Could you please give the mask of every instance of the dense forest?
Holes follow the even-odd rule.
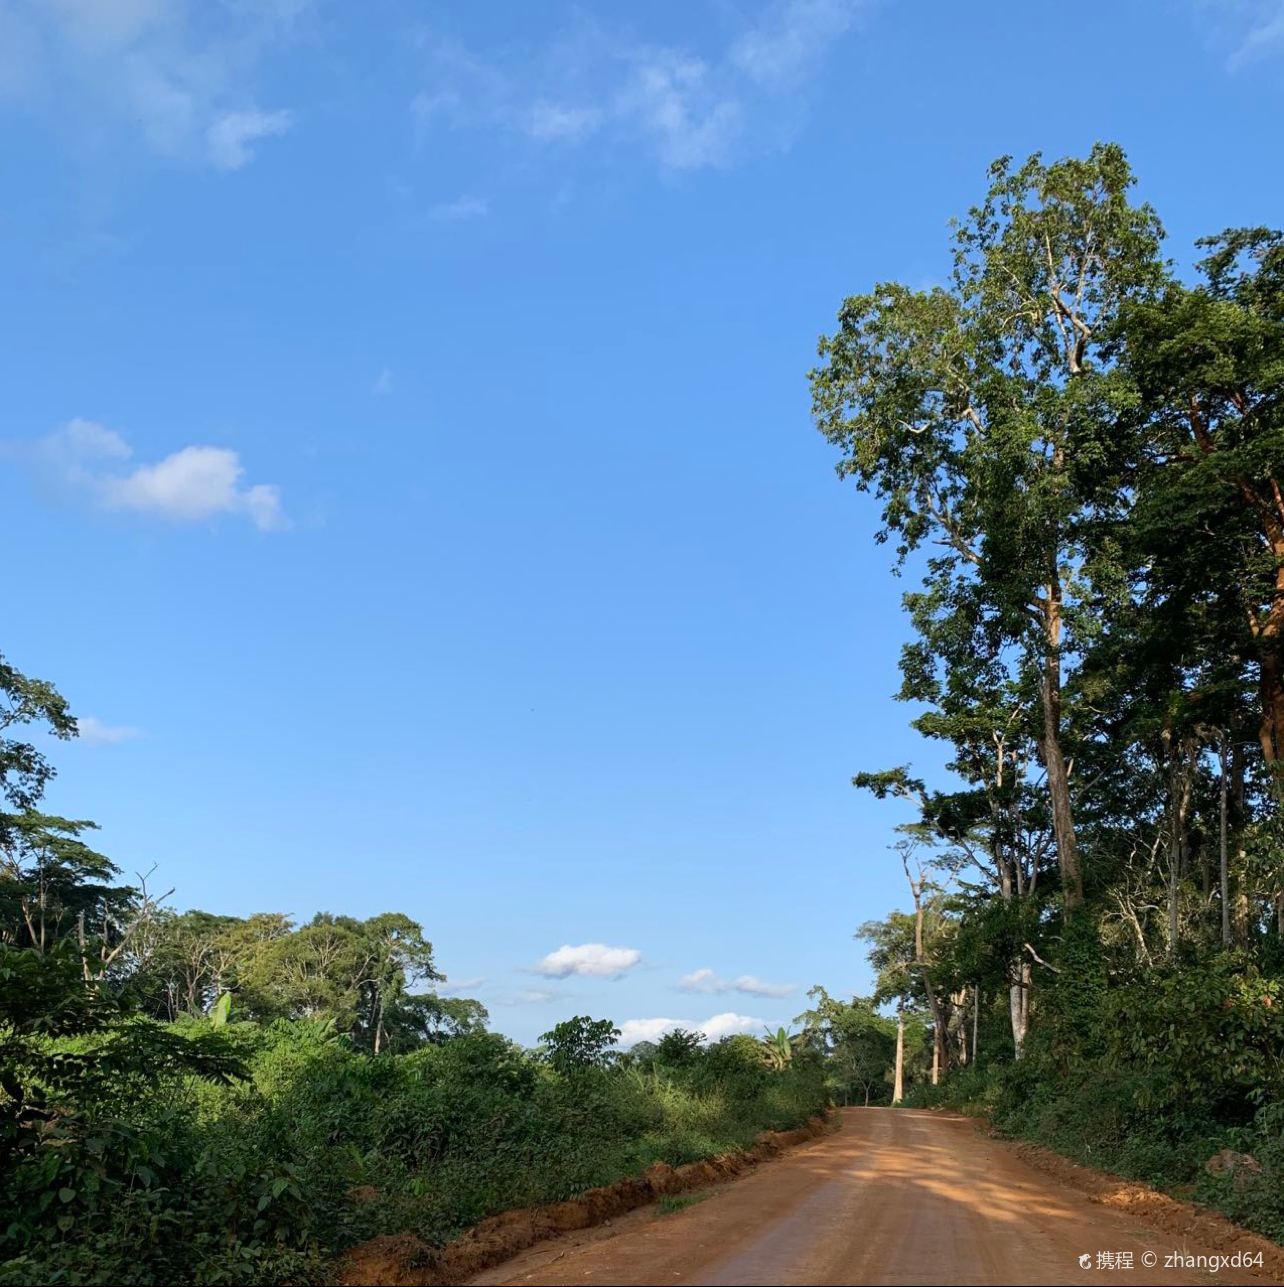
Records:
[[[908,766],[868,765],[854,785],[913,806],[898,846],[912,909],[867,927],[882,999],[926,1028],[933,1058],[924,1099],[983,1107],[1006,1129],[1040,1139],[1098,1165],[1189,1190],[1277,1238],[1284,1236],[1284,838],[1280,831],[1284,725],[1284,233],[1236,227],[1202,239],[1193,273],[1165,259],[1159,215],[1133,197],[1134,177],[1120,148],[1099,144],[1086,159],[994,163],[985,199],[956,224],[950,282],[924,291],[889,282],[845,301],[811,378],[815,423],[841,454],[838,472],[876,500],[895,567],[917,581],[903,599],[911,634],[901,656],[901,693],[917,730],[945,750],[951,781],[931,787]],[[1217,1176],[1202,1164],[1226,1148]]]

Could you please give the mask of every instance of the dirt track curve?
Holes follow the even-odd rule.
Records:
[[[1169,1252],[1215,1255],[1218,1251],[1153,1227],[1137,1216],[1102,1204],[1030,1166],[1014,1147],[988,1138],[967,1118],[916,1110],[845,1109],[843,1129],[802,1147],[676,1212],[661,1215],[654,1207],[617,1220],[611,1228],[587,1231],[542,1244],[471,1280],[479,1284],[865,1284],[1260,1283],[1274,1281],[1268,1268],[1259,1272],[1165,1268]],[[1098,1253],[1132,1253],[1134,1268],[1096,1268]],[[1142,1267],[1147,1252],[1159,1258],[1153,1270]],[[1080,1268],[1082,1255],[1092,1256],[1092,1268]]]

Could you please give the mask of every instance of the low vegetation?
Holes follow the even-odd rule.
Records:
[[[0,666],[0,1025],[0,1283],[324,1282],[339,1251],[379,1232],[410,1232],[439,1245],[492,1212],[570,1197],[664,1162],[676,1165],[745,1147],[763,1130],[795,1128],[824,1108],[827,1092],[821,1055],[773,1049],[746,1035],[707,1045],[698,1034],[680,1032],[622,1054],[611,1022],[579,1017],[556,1026],[533,1051],[487,1031],[483,1006],[430,990],[441,977],[421,927],[399,913],[361,920],[322,914],[301,927],[276,914],[239,919],[198,912],[174,914],[144,888],[123,885],[113,864],[86,844],[89,825],[37,812],[52,767],[34,742],[15,736],[21,725],[42,724],[57,737],[74,736],[75,723],[54,688]]]

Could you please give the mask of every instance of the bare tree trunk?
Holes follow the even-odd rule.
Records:
[[[1233,930],[1233,937],[1237,946],[1246,949],[1251,946],[1252,932],[1252,922],[1250,902],[1242,887],[1241,887],[1234,897]]]
[[[979,984],[975,984],[973,990],[973,1002],[972,1049],[971,1056],[973,1064],[977,1062],[978,1052],[979,1017],[981,1002],[981,994]]]
[[[904,1030],[905,1026],[903,1011],[898,1009],[893,1096],[892,1101],[893,1105],[901,1103],[903,1099],[904,1044]]]
[[[1044,608],[1047,653],[1045,658],[1043,679],[1040,687],[1044,729],[1041,745],[1062,883],[1065,910],[1068,916],[1083,902],[1084,888],[1077,847],[1069,789],[1069,778],[1061,743],[1061,677],[1060,654],[1061,625],[1058,587],[1050,586]]]
[[[941,1076],[948,1066],[948,1022],[944,1006],[934,990],[929,988],[928,993],[929,1005],[933,1014],[933,1058],[931,1080],[932,1085],[938,1085]]]
[[[1198,748],[1198,744],[1190,737],[1176,738],[1169,725],[1162,734],[1169,758],[1169,794],[1168,895],[1167,902],[1169,955],[1175,958],[1178,948],[1179,932],[1180,883],[1184,873],[1187,844],[1187,826]]]
[[[77,927],[78,943],[82,967],[82,977],[87,984],[90,980],[91,976],[88,960],[87,947],[87,941],[84,910],[82,908],[77,919]]]
[[[931,1085],[938,1085],[941,1073],[948,1067],[948,1053],[946,1045],[948,1023],[947,1014],[935,989],[928,971],[925,952],[924,925],[924,911],[922,903],[922,895],[926,882],[920,865],[917,883],[910,874],[906,854],[902,851],[902,863],[911,892],[915,910],[915,954],[927,999],[933,1018],[933,1057]]]
[[[1284,776],[1284,676],[1281,672],[1281,660],[1278,651],[1278,610],[1273,610],[1257,638],[1259,649],[1259,687],[1261,706],[1261,721],[1259,729],[1259,738],[1266,763],[1278,789]]]
[[[968,990],[966,986],[957,993],[952,993],[950,997],[951,1011],[957,1018],[956,1043],[956,1054],[958,1065],[965,1068],[969,1062],[969,1054],[967,1034],[966,1013]]]
[[[1025,1041],[1028,1029],[1029,1011],[1029,995],[1031,976],[1031,966],[1029,962],[1023,961],[1017,965],[1017,981],[1010,986],[1010,1010],[1014,1047],[1014,1059],[1019,1060],[1023,1057]]]
[[[1219,793],[1220,801],[1219,865],[1221,912],[1221,941],[1224,949],[1229,949],[1232,944],[1230,909],[1228,846],[1229,784],[1227,772],[1227,755],[1226,738],[1224,734],[1219,741]]]

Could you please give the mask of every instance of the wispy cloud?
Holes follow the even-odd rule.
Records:
[[[256,74],[265,54],[287,43],[313,0],[262,0],[252,5],[236,0],[13,0],[0,14],[0,38],[24,50],[20,77],[6,74],[0,57],[0,93],[25,100],[32,108],[60,116],[87,138],[139,137],[151,150],[171,158],[233,171],[252,160],[255,143],[287,132],[294,118],[289,111],[262,109],[255,101]]]
[[[111,725],[91,715],[79,717],[76,722],[80,741],[95,746],[111,746],[135,739],[141,735],[141,730],[133,727]]]
[[[732,992],[761,997],[782,998],[795,992],[798,988],[792,984],[774,984],[763,981],[752,975],[744,974],[732,979],[726,979],[719,976],[712,969],[702,968],[682,977],[676,986],[682,991],[706,994],[722,994]]]
[[[678,171],[724,166],[782,140],[781,120],[792,116],[822,61],[874,0],[770,0],[713,52],[641,41],[588,20],[545,46],[507,54],[493,62],[451,40],[428,38],[425,47],[425,87],[411,104],[420,132],[439,126],[493,129],[519,134],[539,144],[580,145],[599,138],[612,147],[631,143],[649,152],[664,169]]]
[[[702,60],[670,50],[647,50],[637,57],[631,74],[613,102],[614,114],[622,126],[644,138],[664,166],[680,171],[729,163],[744,131],[746,109],[741,97]]]
[[[566,995],[548,989],[531,988],[490,995],[486,998],[488,1006],[507,1007],[518,1007],[541,1006],[556,1002],[565,1003],[568,999]]]
[[[579,141],[595,131],[602,123],[602,112],[597,108],[585,106],[572,106],[554,103],[539,99],[531,105],[525,124],[526,131],[532,138],[542,141]]]
[[[641,952],[633,948],[608,946],[600,943],[591,943],[576,946],[564,945],[544,957],[532,967],[534,972],[553,978],[563,978],[575,975],[602,978],[617,978],[640,963]]]
[[[228,170],[239,170],[253,158],[252,145],[261,140],[286,133],[293,124],[293,113],[284,110],[270,111],[249,110],[224,112],[217,116],[208,127],[206,134],[210,159],[217,168]]]
[[[1228,59],[1228,67],[1233,71],[1269,55],[1284,50],[1284,5],[1277,4],[1270,7],[1249,29]]]
[[[453,980],[447,980],[445,984],[437,989],[440,995],[450,997],[467,996],[483,987],[488,981],[486,976],[475,976],[468,978]]]
[[[37,443],[37,454],[64,481],[91,494],[103,508],[154,515],[174,522],[196,522],[222,515],[243,516],[263,532],[288,526],[277,485],[244,483],[245,470],[235,449],[197,444],[184,447],[156,462],[129,466],[134,452],[121,434],[97,422],[75,418]]]
[[[763,1020],[733,1012],[722,1012],[700,1022],[667,1018],[635,1018],[624,1021],[620,1026],[621,1033],[620,1046],[627,1049],[640,1041],[656,1041],[667,1033],[679,1028],[702,1033],[706,1041],[713,1042],[734,1034],[758,1031],[765,1026]]]
[[[432,207],[429,213],[434,219],[452,221],[485,217],[489,212],[489,203],[487,199],[470,195],[464,195],[450,202],[438,204]]]
[[[1209,32],[1213,42],[1225,52],[1225,67],[1233,73],[1278,53],[1284,53],[1284,0],[1191,0],[1196,17]]]
[[[798,85],[812,70],[831,45],[847,34],[856,20],[861,5],[850,0],[778,0],[761,14],[758,22],[745,31],[731,44],[729,62],[753,82],[774,92],[788,92]]]

